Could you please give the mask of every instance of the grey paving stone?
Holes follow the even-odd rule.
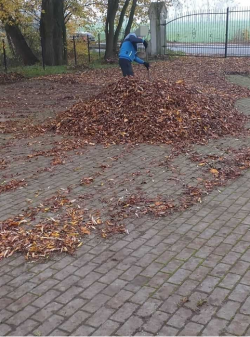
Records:
[[[141,267],[133,266],[131,267],[124,273],[119,277],[124,280],[129,281],[133,280],[143,269]]]
[[[250,324],[249,320],[249,316],[238,314],[236,314],[230,324],[226,329],[226,331],[234,335],[244,335],[244,333],[249,326]]]
[[[139,309],[136,314],[137,316],[142,317],[148,317],[152,315],[162,303],[162,301],[155,299],[151,298],[144,302],[143,304]]]
[[[181,268],[177,270],[168,280],[169,283],[177,284],[181,284],[191,273],[190,271],[183,269],[182,270]]]
[[[228,298],[231,300],[235,301],[242,302],[247,298],[250,293],[250,287],[245,285],[240,284],[239,283],[233,291]]]
[[[157,274],[147,281],[148,286],[156,288],[159,288],[163,283],[167,281],[167,279],[171,276],[167,274],[162,272],[158,272]]]
[[[221,334],[221,333],[225,328],[227,324],[227,321],[221,319],[213,318],[206,327],[203,331],[202,334],[204,336],[217,336]]]
[[[65,331],[59,329],[55,329],[54,331],[50,333],[50,336],[68,336],[68,333]]]
[[[113,282],[112,282],[107,288],[105,284],[105,288],[106,287],[102,292],[104,294],[112,297],[113,296],[119,292],[122,289],[126,286],[127,282],[127,281],[122,280],[118,279]]]
[[[137,304],[143,304],[155,291],[155,289],[150,287],[145,287],[147,286],[143,287],[134,295],[134,296],[130,298],[130,301]]]
[[[95,282],[88,288],[84,291],[85,292],[80,293],[80,296],[86,299],[91,299],[96,295],[107,287],[108,286],[104,284],[99,282]]]
[[[7,319],[13,315],[13,312],[11,312],[5,309],[1,309],[3,310],[0,310],[0,322],[4,323]]]
[[[165,267],[161,269],[162,272],[167,273],[171,273],[171,274],[175,272],[177,270],[183,265],[183,261],[178,260],[174,259],[168,263]]]
[[[120,326],[119,323],[109,320],[107,320],[102,326],[91,335],[96,336],[110,336],[114,335],[115,332],[119,327]]]
[[[241,254],[240,253],[236,253],[231,251],[232,252],[230,252],[220,261],[223,263],[227,264],[234,265],[237,260],[241,257]]]
[[[20,310],[32,302],[38,297],[36,296],[28,293],[23,296],[16,301],[11,303],[7,308],[7,310],[13,311],[16,312]],[[1,303],[4,303],[2,299],[1,298]]]
[[[220,283],[219,285],[222,287],[229,289],[233,289],[237,283],[238,283],[241,278],[241,276],[239,275],[228,273],[225,277]]]
[[[161,336],[176,336],[178,334],[179,330],[178,329],[165,325],[167,326],[165,326],[159,331],[158,335]]]
[[[217,277],[221,277],[220,278],[226,274],[231,267],[230,265],[222,263],[219,263],[210,273],[210,275]]]
[[[152,277],[158,272],[162,269],[163,265],[159,263],[155,262],[154,262],[150,264],[146,269],[141,272],[141,276],[142,275],[146,277]]]
[[[103,294],[99,294],[96,296],[81,309],[83,310],[92,313],[96,312],[99,308],[103,306],[110,298],[109,296]]]
[[[36,295],[40,296],[46,292],[47,291],[54,287],[55,285],[59,283],[59,281],[57,280],[51,279],[47,279],[36,287],[34,289],[34,286],[31,292]]]
[[[156,311],[151,317],[147,323],[143,325],[142,329],[147,331],[151,333],[152,334],[156,334],[161,328],[165,322],[169,319],[169,315],[160,311]]]
[[[123,303],[127,301],[127,300],[133,296],[133,293],[125,290],[122,290],[112,298],[107,304],[108,306],[112,308],[117,309],[122,306]]]
[[[223,302],[230,292],[229,290],[218,287],[216,287],[212,293],[208,298],[208,302],[213,305],[216,306],[218,306],[222,305]]]
[[[177,311],[180,306],[182,302],[181,302],[183,298],[182,296],[176,294],[172,294],[167,300],[166,299],[160,308],[159,310],[160,310],[167,313],[172,314],[176,311]]]
[[[102,275],[99,273],[94,272],[90,272],[86,277],[82,277],[76,284],[75,287],[79,287],[83,289],[85,289],[87,288],[95,282],[100,279]]]
[[[30,305],[28,305],[28,306],[24,308],[20,311],[18,312],[10,318],[8,319],[6,323],[10,325],[13,325],[17,326],[19,325],[27,319],[31,317],[31,316],[39,309]]]
[[[205,304],[205,305],[200,308],[199,312],[192,317],[191,320],[197,323],[205,325],[211,320],[212,316],[214,316],[215,312],[216,312],[217,308],[210,306]]]
[[[181,328],[185,325],[187,320],[192,316],[192,311],[188,309],[184,308],[180,308],[170,319],[168,322],[168,324],[177,328]]]
[[[138,309],[139,305],[132,303],[127,302],[123,304],[122,307],[119,308],[111,318],[111,320],[112,320],[123,323],[124,322]]]
[[[15,336],[20,336],[29,335],[30,332],[39,325],[39,323],[34,321],[34,320],[29,319],[25,321],[9,334]]]
[[[243,261],[249,262],[250,260],[250,249],[248,249],[241,258]]]
[[[66,317],[70,316],[83,306],[85,303],[86,305],[86,300],[84,300],[80,298],[76,298],[69,302],[61,308],[58,312],[59,315]]]
[[[181,336],[197,336],[204,327],[203,325],[195,323],[189,322],[191,323],[187,323],[185,327],[179,334]]]
[[[0,324],[0,335],[3,336],[7,335],[11,330],[11,327],[6,324]]]
[[[187,262],[185,262],[182,266],[183,269],[187,269],[188,270],[193,271],[201,264],[203,260],[195,257],[190,257]]]
[[[228,320],[232,320],[230,319],[233,318],[237,310],[239,309],[240,305],[239,303],[232,301],[228,301],[224,304],[223,304],[219,311],[218,310],[217,315],[220,319],[221,318]]]
[[[98,280],[100,281],[98,282],[106,283],[104,284],[109,284],[118,278],[123,272],[122,270],[113,269],[110,271]]]
[[[194,272],[190,274],[189,278],[193,280],[199,280],[199,281],[203,280],[206,276],[211,270],[211,268],[208,268],[203,266],[199,266]]]
[[[60,328],[67,331],[71,333],[73,331],[81,324],[90,316],[90,314],[79,310],[75,313],[67,320],[60,325]]]
[[[203,261],[202,265],[206,267],[213,268],[223,259],[223,257],[218,255],[212,254],[211,254]]]
[[[86,321],[86,324],[97,328],[98,327],[107,321],[108,318],[113,314],[115,310],[113,309],[106,308],[102,308],[100,309]]]
[[[59,296],[58,296],[56,300],[60,303],[65,304],[72,300],[73,298],[81,293],[83,289],[80,287],[73,286],[69,288],[69,289]]]
[[[177,288],[177,286],[173,284],[172,284],[165,282],[153,295],[153,297],[162,300],[166,300]]]
[[[55,314],[51,316],[45,322],[37,327],[36,330],[40,332],[42,336],[48,335],[56,328],[61,326],[61,325],[64,320],[64,318],[58,315],[55,315]],[[33,329],[34,331],[34,328]]]
[[[77,330],[76,330],[70,335],[75,336],[88,336],[92,334],[95,330],[96,329],[89,326],[82,324],[84,325],[79,326]]]
[[[240,310],[241,313],[248,315],[250,315],[250,298],[249,296],[243,305]]]
[[[130,317],[120,328],[116,333],[117,335],[122,336],[129,336],[133,335],[135,331],[143,325],[143,321],[141,318],[134,316],[135,317]]]
[[[246,274],[245,273],[250,266],[250,263],[243,261],[238,261],[232,268],[230,271],[232,273],[234,273],[240,275]]]
[[[189,280],[184,281],[184,283],[178,288],[177,293],[185,297],[189,296],[192,292],[199,284],[199,282],[197,281],[191,280],[187,279]]]
[[[51,316],[56,313],[56,312],[62,308],[62,304],[56,303],[57,302],[52,302],[48,304],[44,307],[45,308],[40,309],[37,313],[32,316],[32,319],[33,317],[35,321],[36,320],[40,322],[44,322],[45,321]]]
[[[206,277],[198,288],[201,291],[209,293],[212,292],[216,285],[219,283],[220,279],[216,277],[215,277],[210,276]]]

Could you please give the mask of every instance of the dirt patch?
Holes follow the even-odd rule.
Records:
[[[1,87],[0,96],[0,122],[4,122],[11,119],[19,120],[22,119],[30,118],[41,121],[49,117],[54,117],[57,112],[67,109],[80,100],[83,100],[99,92],[100,88],[98,85],[82,83],[74,83],[58,81],[59,82],[49,81],[45,79],[36,79],[26,80],[21,82],[9,84]]]

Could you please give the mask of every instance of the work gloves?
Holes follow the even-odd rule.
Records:
[[[143,44],[145,48],[146,50],[148,46],[148,43],[145,39],[143,42]]]
[[[144,62],[144,65],[147,69],[148,71],[150,66],[148,62]]]

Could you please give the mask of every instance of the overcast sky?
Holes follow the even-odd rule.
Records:
[[[249,0],[238,0],[240,6],[249,7]]]

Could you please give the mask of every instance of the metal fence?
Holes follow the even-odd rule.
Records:
[[[166,44],[163,46],[165,55],[175,54],[181,56],[187,55],[198,56],[227,57],[250,57],[250,8],[228,8],[225,10],[217,10],[213,11],[188,13],[184,15],[169,20],[164,24],[166,27]]]
[[[101,40],[101,34],[99,34],[96,40],[89,38],[85,35],[78,34],[68,38],[66,47],[67,53],[67,59],[65,62],[66,65],[71,66],[82,66],[94,63],[103,58],[105,50],[106,42]],[[0,46],[0,72],[17,71],[21,68],[25,66],[21,58],[16,55],[7,38],[2,38]],[[36,48],[32,48],[32,50],[39,61],[38,65],[46,67],[44,60],[42,44],[36,37]]]

